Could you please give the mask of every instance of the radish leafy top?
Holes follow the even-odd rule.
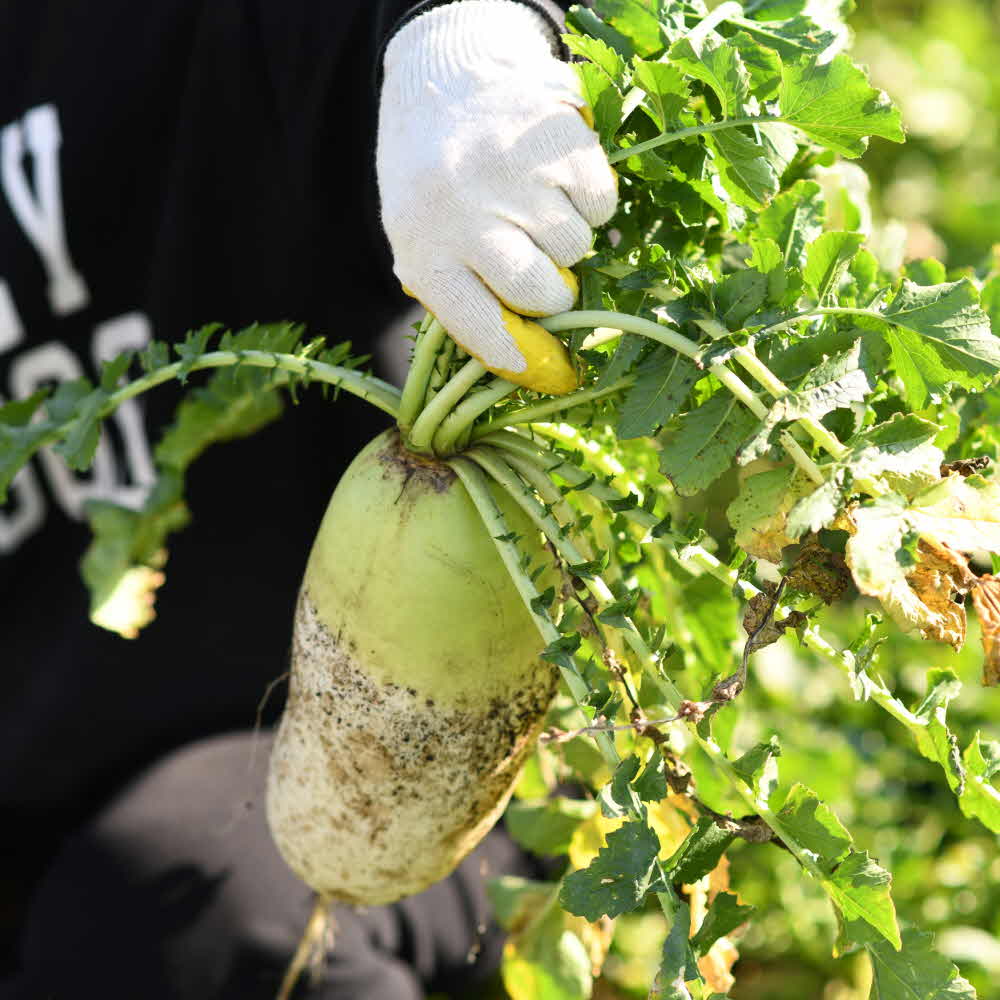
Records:
[[[396,417],[408,446],[449,461],[473,497],[573,697],[556,706],[551,742],[575,746],[574,733],[592,736],[599,753],[570,772],[595,787],[595,802],[525,801],[512,808],[511,828],[534,848],[569,854],[575,868],[558,887],[504,883],[496,889],[497,912],[517,929],[510,968],[534,968],[547,948],[576,971],[553,997],[585,996],[591,964],[608,946],[597,922],[657,901],[670,928],[653,997],[705,997],[728,986],[701,962],[749,913],[730,893],[720,892],[690,936],[692,896],[676,892],[712,873],[732,841],[781,842],[832,901],[840,927],[838,950],[867,949],[879,997],[969,997],[974,991],[919,931],[899,927],[886,870],[859,847],[830,809],[802,784],[778,792],[780,747],[774,737],[730,758],[726,709],[746,685],[751,654],[789,632],[838,669],[852,697],[879,705],[911,735],[919,752],[940,767],[964,814],[1000,833],[1000,745],[976,737],[962,749],[945,716],[959,684],[951,670],[930,670],[925,701],[908,708],[874,672],[882,621],[871,615],[850,648],[837,650],[817,630],[821,608],[854,591],[872,597],[900,627],[959,648],[965,639],[967,594],[981,619],[987,683],[1000,683],[1000,584],[972,556],[1000,559],[1000,486],[990,461],[998,458],[1000,278],[990,267],[953,273],[934,260],[889,270],[865,244],[870,226],[860,169],[837,158],[860,156],[871,138],[902,142],[900,115],[847,54],[849,0],[754,0],[707,9],[697,0],[596,0],[593,9],[571,9],[568,40],[600,138],[620,177],[620,208],[580,266],[580,308],[540,322],[567,335],[581,370],[582,389],[555,400],[496,379],[458,349],[430,316],[420,325],[409,379],[401,392],[360,371],[346,344],[329,351],[294,327],[253,327],[231,336],[210,328],[107,364],[96,387],[82,380],[0,407],[0,490],[41,446],[54,447],[75,469],[89,466],[103,420],[121,400],[173,378],[184,382],[204,368],[221,369],[188,396],[155,453],[160,476],[142,511],[94,501],[88,511],[96,537],[83,562],[96,620],[131,636],[149,619],[148,591],[159,583],[165,538],[184,523],[183,471],[210,444],[252,432],[280,413],[279,396],[315,381],[359,394]],[[563,592],[535,590],[539,568],[526,564],[484,485],[488,477],[515,496],[549,538],[564,578]],[[671,800],[691,802],[696,816],[678,839],[663,816]],[[743,655],[732,663],[734,605],[746,600]],[[570,833],[587,826],[605,845],[576,855]],[[698,787],[728,787],[713,808]],[[690,767],[678,755],[678,741],[701,754]],[[782,577],[775,589],[757,563]],[[133,359],[141,373],[122,385]]]

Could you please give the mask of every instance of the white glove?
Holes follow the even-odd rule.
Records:
[[[575,278],[565,268],[581,259],[591,247],[591,228],[609,220],[617,204],[617,179],[583,113],[588,113],[574,71],[551,53],[551,34],[542,18],[528,7],[509,0],[457,0],[418,16],[398,32],[386,50],[377,147],[377,167],[383,222],[394,255],[395,272],[406,290],[434,314],[458,344],[498,375],[541,392],[561,394],[577,387],[577,376],[562,342],[522,316],[543,316],[571,309],[577,294]]]

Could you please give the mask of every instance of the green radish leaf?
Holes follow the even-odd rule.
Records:
[[[863,342],[859,339],[846,351],[827,359],[809,373],[796,390],[777,400],[753,437],[741,447],[738,459],[741,464],[746,464],[767,454],[775,429],[783,423],[808,417],[818,420],[835,409],[848,407],[851,403],[864,401],[878,381],[863,350]]]
[[[531,607],[534,612],[539,615],[545,615],[551,608],[556,596],[554,587],[550,586],[543,592],[531,600]]]
[[[628,61],[635,55],[636,49],[631,39],[600,18],[590,9],[581,5],[573,5],[567,13],[567,27],[578,32],[583,36],[599,39],[621,56],[623,60]]]
[[[690,910],[688,904],[677,899],[674,904],[672,925],[663,946],[659,969],[648,996],[648,1000],[691,1000],[692,995],[685,984],[694,981],[700,984],[702,980],[694,953],[689,940]]]
[[[806,261],[806,248],[822,234],[825,206],[820,186],[813,180],[799,180],[788,190],[778,194],[758,218],[754,232],[758,239],[771,239],[778,245],[782,252],[786,266],[804,268]]]
[[[618,89],[622,88],[626,70],[626,64],[620,53],[601,38],[582,35],[567,34],[562,37],[570,52],[592,62],[603,70]]]
[[[604,71],[594,63],[578,63],[573,65],[581,82],[581,92],[594,117],[594,127],[597,132],[603,147],[608,150],[614,147],[616,134],[621,125],[623,97]]]
[[[608,509],[613,513],[619,513],[630,510],[636,509],[639,505],[639,498],[637,494],[630,492],[627,496],[607,502]],[[634,606],[634,600],[627,602],[618,602],[623,606],[627,604]],[[607,610],[611,611],[611,607]]]
[[[817,23],[813,16],[803,14],[804,6],[799,4],[799,9],[784,16],[763,18],[755,12],[753,21],[739,20],[739,26],[748,33],[779,53],[782,59],[794,63],[811,57],[815,58],[833,48],[842,48],[848,37],[848,29],[839,16],[822,18],[823,24]],[[791,4],[775,4],[774,8],[791,8]],[[814,4],[809,12],[818,18],[818,13]],[[767,20],[766,24],[754,23],[760,20]]]
[[[212,336],[221,329],[221,324],[209,324],[199,329],[190,331],[183,342],[174,345],[174,350],[182,363],[176,376],[182,384],[186,383],[187,378],[196,362],[208,349],[208,343]]]
[[[817,863],[822,870],[828,873],[848,854],[854,840],[827,805],[821,802],[811,790],[800,784],[795,784],[791,790],[778,816],[782,826],[795,841],[815,855]]]
[[[760,123],[755,128],[760,140],[765,157],[776,175],[780,180],[799,154],[800,135],[794,127],[779,122]]]
[[[863,920],[881,934],[884,939],[897,949],[902,948],[902,941],[890,892],[891,875],[869,857],[867,853],[851,850],[831,874],[824,879],[824,888],[837,907],[844,921],[849,925],[853,922]]]
[[[729,44],[735,47],[749,75],[749,90],[761,102],[773,99],[781,86],[782,66],[780,55],[772,48],[767,47],[744,30],[726,40]]]
[[[984,284],[981,291],[981,308],[987,313],[990,318],[992,328],[1000,331],[1000,275],[995,275]]]
[[[755,911],[755,906],[740,904],[736,895],[728,892],[719,892],[713,901],[698,930],[691,939],[691,946],[696,955],[701,956],[706,954],[718,939],[727,935],[746,922]]]
[[[102,388],[93,389],[84,377],[73,381],[61,383],[49,401],[47,408],[56,423],[65,423],[72,419],[68,433],[53,449],[66,460],[69,467],[79,471],[87,470],[92,462],[99,442],[104,411],[110,394]]]
[[[927,674],[928,691],[923,701],[912,712],[921,725],[913,729],[918,749],[927,759],[939,762],[945,770],[953,791],[960,797],[965,794],[966,774],[959,752],[958,740],[946,725],[946,711],[950,702],[961,693],[962,684],[953,671],[944,669],[931,669]]]
[[[822,874],[823,887],[837,907],[845,922],[863,920],[897,948],[901,945],[895,910],[889,891],[891,876],[865,853],[853,850],[853,839],[831,810],[816,797],[813,792],[801,785],[795,785],[778,816],[782,826],[790,838],[808,851]]]
[[[614,354],[598,378],[596,388],[603,388],[612,384],[630,371],[646,347],[648,342],[645,338],[631,334],[626,333],[619,338]]]
[[[138,354],[138,359],[143,372],[149,373],[170,364],[170,345],[164,342],[152,341],[147,347]]]
[[[790,273],[786,266],[781,248],[770,238],[751,237],[749,244],[751,248],[751,256],[746,260],[747,267],[755,270],[767,277],[767,286],[766,303],[773,305],[782,305],[789,290]]]
[[[780,21],[792,18],[803,13],[810,4],[810,0],[749,0],[744,6],[747,14],[757,21]]]
[[[694,44],[689,36],[674,42],[669,51],[669,61],[685,74],[703,82],[713,91],[720,104],[723,118],[738,117],[749,94],[750,86],[750,76],[742,61],[739,50],[717,35],[712,34]]]
[[[273,390],[276,379],[266,368],[223,369],[205,386],[196,390],[179,405],[173,423],[156,447],[154,456],[158,464],[182,470],[212,444],[251,435],[280,416],[283,410],[281,399]]]
[[[885,336],[891,350],[894,368],[904,383],[906,401],[915,409],[922,409],[930,393],[945,393],[949,386],[957,384],[967,389],[980,388],[1000,371],[1000,339],[993,334],[989,316],[981,309],[977,289],[967,280],[932,286],[921,286],[904,279],[900,289],[883,316],[894,326]]]
[[[608,562],[608,553],[604,552],[602,557],[582,563],[574,564],[569,564],[566,568],[574,575],[585,579],[592,578],[601,573],[606,569]]]
[[[905,273],[907,278],[917,285],[926,286],[942,285],[947,283],[947,270],[941,262],[932,257],[908,262],[905,267]]]
[[[737,330],[743,327],[748,319],[762,307],[768,296],[769,281],[766,275],[753,268],[746,268],[725,276],[718,286],[716,303],[719,311],[719,318],[732,330]]]
[[[652,62],[636,59],[634,63],[634,83],[647,94],[648,100],[647,106],[654,122],[661,131],[665,131],[679,119],[681,111],[686,107],[690,97],[689,87],[680,71],[668,63]]]
[[[595,0],[594,9],[601,18],[629,40],[634,47],[635,53],[644,57],[656,54],[664,49],[660,23],[654,11],[641,0]]]
[[[165,541],[169,534],[184,528],[191,518],[183,498],[183,479],[177,472],[163,471],[140,510],[136,511],[107,501],[89,501],[85,508],[93,538],[81,562],[81,573],[90,593],[90,617],[93,622],[126,638],[136,638],[140,630],[154,618],[153,595],[164,579],[160,571],[165,559]]]
[[[664,760],[658,748],[654,749],[641,774],[633,781],[633,786],[641,801],[648,802],[657,802],[665,798],[668,792]]]
[[[811,138],[832,150],[850,158],[860,156],[867,147],[869,136],[879,136],[898,143],[904,141],[899,111],[891,105],[885,95],[871,86],[864,72],[842,53],[822,64],[816,56],[802,63],[786,64],[782,67],[782,83],[778,97],[782,119],[802,130]]]
[[[607,843],[587,868],[572,873],[564,879],[559,898],[561,905],[571,913],[596,921],[602,916],[616,917],[639,906],[656,881],[655,866],[660,844],[656,835],[645,822],[632,820],[607,835]]]
[[[996,774],[1000,772],[1000,743],[993,741],[983,741],[978,732],[964,751],[962,758],[966,779],[964,792],[959,799],[959,805],[964,815],[978,820],[988,829],[995,833],[1000,833],[1000,791],[991,783]]]
[[[45,420],[32,420],[40,411],[50,391],[42,388],[29,397],[4,404],[0,408],[0,503],[6,501],[8,487],[21,469],[41,446],[55,425]]]
[[[576,671],[576,665],[572,655],[580,648],[581,638],[577,633],[572,635],[563,636],[549,644],[540,654],[542,659],[571,671]]]
[[[178,407],[173,423],[156,447],[154,457],[159,465],[183,470],[211,444],[251,435],[278,417],[284,408],[281,399],[273,390],[288,383],[288,375],[280,370],[238,365],[216,371],[204,386],[194,390]],[[220,341],[219,349],[228,351],[255,350],[280,353],[299,353],[302,328],[292,324],[252,325],[236,334],[227,332]],[[344,364],[343,351],[337,351],[337,363]],[[349,344],[339,346],[349,349]]]
[[[620,762],[611,779],[598,794],[598,801],[603,816],[608,819],[618,819],[628,815],[634,804],[634,795],[631,784],[638,774],[642,764],[636,754],[630,754]]]
[[[661,435],[660,469],[670,479],[678,493],[683,496],[692,496],[708,486],[727,470],[740,447],[757,424],[757,419],[728,393],[719,393],[700,406],[681,416],[675,429]]]
[[[781,755],[781,748],[776,736],[772,736],[768,743],[759,743],[733,762],[733,769],[746,785],[766,802],[778,782],[777,758]]]
[[[877,259],[869,250],[862,248],[854,258],[849,266],[849,271],[854,281],[855,300],[859,305],[863,305],[870,300],[879,277],[879,267]]]
[[[785,263],[782,251],[776,241],[767,237],[751,237],[749,244],[751,248],[751,254],[747,261],[747,266],[756,269],[762,274],[770,276],[771,272],[783,268]]]
[[[596,616],[598,621],[619,629],[630,629],[629,617],[635,612],[639,594],[611,603]],[[628,509],[635,509],[636,503]]]
[[[511,837],[525,849],[540,855],[565,855],[568,851],[573,835],[580,823],[592,817],[596,811],[595,802],[556,797],[540,801],[514,800],[508,806],[504,815],[505,825]]]
[[[131,639],[152,619],[152,593],[161,581],[167,535],[187,525],[190,513],[183,501],[185,471],[209,446],[252,434],[279,417],[284,408],[276,389],[288,383],[288,374],[275,369],[246,366],[235,366],[215,371],[204,385],[193,390],[179,403],[172,422],[153,451],[159,477],[143,506],[138,512],[109,502],[91,502],[86,509],[94,537],[81,565],[90,594],[91,619],[98,624]],[[249,349],[299,354],[302,328],[288,324],[254,325],[235,334],[225,333],[218,349],[236,352]],[[117,382],[123,369],[120,364],[105,370],[106,383]],[[340,345],[327,353],[343,364],[349,345]],[[207,328],[190,341],[205,344],[215,328]]]
[[[865,617],[865,624],[862,631],[848,648],[853,658],[853,662],[849,681],[855,700],[867,701],[871,693],[872,682],[867,672],[875,663],[878,657],[879,648],[887,638],[877,634],[883,618],[876,614],[868,613]]]
[[[725,852],[735,838],[733,834],[722,829],[710,817],[703,817],[698,822],[678,849],[665,865],[670,880],[675,883],[693,884],[714,870]]]
[[[850,263],[861,247],[865,238],[863,234],[844,232],[827,232],[808,246],[806,264],[802,275],[818,303],[822,305],[833,294],[837,292],[840,282]]]
[[[817,419],[836,409],[846,407],[855,402],[862,402],[874,390],[877,380],[871,361],[866,352],[863,340],[858,339],[849,349],[830,357],[810,372],[796,388],[793,399],[785,403],[786,416],[793,419],[809,415]]]
[[[901,937],[902,947],[898,949],[885,939],[878,936],[867,924],[855,922],[842,929],[841,941],[838,945],[838,952],[843,953],[849,943],[863,944],[870,956],[873,976],[870,1000],[976,1000],[976,992],[968,981],[959,975],[956,967],[951,961],[934,951],[932,935],[912,927],[904,930]]]
[[[112,359],[103,363],[101,367],[101,375],[99,381],[100,389],[109,394],[117,388],[121,379],[125,375],[133,360],[134,355],[131,351],[126,351]]]
[[[706,145],[713,153],[713,160],[724,188],[736,203],[752,210],[760,210],[779,191],[779,179],[767,157],[762,146],[737,129],[729,129],[705,136]]]

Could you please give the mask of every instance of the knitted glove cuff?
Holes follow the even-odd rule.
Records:
[[[548,0],[504,0],[504,2],[516,3],[532,10],[540,17],[550,34],[550,43],[553,56],[564,61],[570,61],[571,55],[562,38],[564,28],[562,12],[556,5]],[[388,45],[400,30],[416,18],[430,10],[461,1],[459,0],[422,0],[406,11],[390,28],[381,42],[375,61],[375,90],[376,96],[381,88],[384,72],[384,59]]]

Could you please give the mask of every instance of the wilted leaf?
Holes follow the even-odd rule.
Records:
[[[981,639],[984,651],[983,682],[984,686],[1000,686],[1000,578],[984,574],[971,590],[971,596],[980,623]]]
[[[753,596],[747,604],[742,623],[748,639],[745,651],[747,655],[759,649],[777,642],[788,628],[799,628],[807,622],[807,617],[801,612],[793,611],[784,619],[776,620],[773,616],[775,604],[774,596],[764,591]]]
[[[968,567],[967,561],[955,552],[926,540],[921,539],[918,545],[918,562],[908,576],[909,583],[918,599],[936,615],[934,622],[922,631],[923,637],[949,643],[957,650],[963,647],[966,635],[966,613],[963,605],[954,601],[951,596],[956,592],[963,594],[967,593],[975,579]]]
[[[749,476],[741,483],[739,496],[727,507],[727,516],[736,533],[735,542],[751,556],[774,563],[780,563],[783,548],[796,540],[786,532],[788,513],[800,499],[809,494],[813,488],[812,482],[795,469],[781,467]]]
[[[967,594],[975,580],[965,560],[954,550],[930,537],[916,534],[910,510],[898,499],[884,498],[866,506],[852,508],[846,520],[854,532],[847,544],[845,558],[860,592],[878,599],[903,629],[919,629],[924,638],[947,642],[959,649],[965,640],[965,607],[951,599],[954,593]],[[915,542],[915,559],[906,546],[907,537]]]
[[[791,568],[786,576],[787,584],[798,591],[815,595],[823,599],[826,604],[832,604],[842,597],[850,585],[851,579],[850,572],[841,553],[833,552],[824,547],[816,536],[812,536],[805,540]]]
[[[963,477],[955,473],[914,497],[907,515],[910,525],[923,536],[932,538],[961,552],[970,553],[983,550],[1000,554],[1000,480],[993,479],[987,480],[979,476]]]

